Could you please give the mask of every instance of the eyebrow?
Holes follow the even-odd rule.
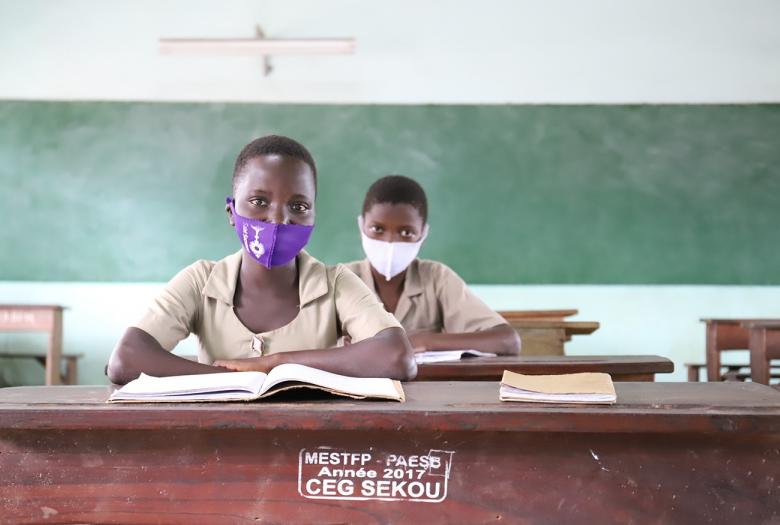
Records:
[[[291,196],[291,199],[296,199],[308,201],[312,201],[313,199],[304,195],[300,194],[295,194]]]

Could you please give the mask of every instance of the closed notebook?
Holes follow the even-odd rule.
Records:
[[[500,401],[514,401],[552,403],[611,404],[616,403],[616,395],[610,375],[605,373],[583,373],[548,375],[526,375],[504,370],[500,387]]]
[[[404,392],[399,382],[386,378],[360,378],[341,375],[298,364],[287,363],[275,367],[268,373],[254,371],[155,377],[144,374],[112,393],[107,402],[201,402],[224,401],[250,401],[267,397],[285,390],[307,388],[325,391],[336,395],[359,399],[371,398],[404,401]]]
[[[431,351],[415,353],[415,360],[417,364],[422,364],[439,362],[456,361],[466,358],[481,357],[496,357],[495,353],[484,352],[471,349],[466,350]]]

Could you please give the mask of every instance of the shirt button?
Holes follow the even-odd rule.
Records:
[[[262,337],[255,334],[252,339],[251,346],[252,351],[262,356],[264,344]]]

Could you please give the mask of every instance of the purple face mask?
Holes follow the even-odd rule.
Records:
[[[225,202],[230,205],[234,220],[236,231],[246,252],[259,263],[268,268],[286,264],[296,257],[308,242],[314,227],[310,226],[290,224],[275,224],[242,216],[236,212],[233,199],[228,197]]]

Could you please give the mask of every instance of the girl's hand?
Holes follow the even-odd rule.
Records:
[[[267,373],[276,365],[275,360],[271,359],[272,356],[262,356],[258,357],[238,359],[218,360],[213,363],[213,365],[225,368],[232,371],[258,371]]]

